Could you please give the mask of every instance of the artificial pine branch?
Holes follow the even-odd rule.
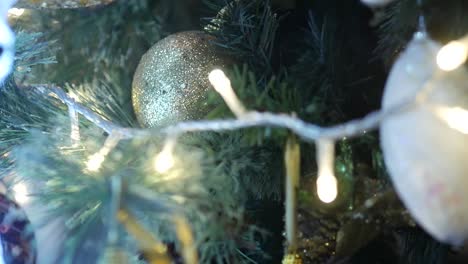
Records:
[[[266,81],[273,73],[273,68],[271,62],[277,33],[279,25],[279,17],[272,10],[270,1],[250,1],[240,0],[238,1],[214,0],[207,1],[209,6],[218,12],[216,16],[208,19],[205,29],[217,38],[216,43],[234,57],[247,64],[252,69],[256,70],[260,80]]]

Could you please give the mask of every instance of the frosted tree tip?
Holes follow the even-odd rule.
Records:
[[[436,59],[437,64],[440,69],[446,71],[451,71],[456,69],[466,62],[468,54],[468,49],[466,45],[462,42],[458,41],[452,41],[441,48],[438,53]]]

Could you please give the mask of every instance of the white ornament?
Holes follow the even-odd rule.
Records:
[[[436,60],[437,53],[442,46],[427,38],[424,34],[417,33],[406,49],[393,66],[385,88],[383,99],[383,109],[387,109],[409,100],[424,89],[427,97],[423,103],[410,111],[387,119],[381,126],[381,141],[385,162],[396,190],[403,202],[417,222],[429,233],[438,240],[453,244],[461,244],[468,236],[468,135],[450,127],[447,122],[437,113],[437,109],[468,109],[468,74],[463,67],[451,72],[443,72],[437,67]]]
[[[15,38],[14,34],[10,28],[7,21],[7,15],[8,11],[11,7],[17,0],[0,0],[0,84],[4,81],[6,77],[10,74],[13,67],[14,57],[14,46]]]

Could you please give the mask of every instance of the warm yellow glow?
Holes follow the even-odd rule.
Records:
[[[465,134],[468,134],[468,112],[466,109],[459,107],[437,107],[435,110],[436,114],[443,120],[446,122],[449,127],[458,131]]]
[[[20,204],[24,204],[29,201],[28,190],[26,184],[22,182],[20,182],[13,186],[13,189],[15,201],[19,203]]]
[[[458,41],[452,41],[446,45],[441,48],[437,55],[437,64],[439,68],[445,71],[451,71],[456,69],[460,66],[466,61],[468,54],[468,49],[466,45],[462,42]]]
[[[86,163],[86,167],[88,171],[95,172],[99,171],[108,154],[116,147],[119,142],[121,138],[119,133],[112,133],[106,140],[103,147],[96,153],[90,156],[87,161]]]
[[[230,80],[227,77],[222,70],[218,69],[214,69],[216,70],[211,71],[209,75],[209,80],[210,82],[218,93],[222,94],[224,93],[231,88]]]
[[[25,9],[21,8],[12,8],[8,10],[8,15],[10,16],[14,16],[19,17],[24,13]]]
[[[338,190],[337,189],[337,180],[334,174],[334,164],[335,146],[332,140],[325,139],[321,139],[317,141],[317,153],[318,177],[316,183],[317,190],[317,194],[320,200],[325,203],[331,203],[336,199]]]
[[[100,152],[99,152],[90,156],[87,162],[86,161],[86,166],[88,170],[94,172],[98,171],[101,167],[101,166],[105,159],[105,155],[104,155]]]
[[[335,176],[333,174],[330,169],[325,169],[327,170],[322,170],[318,177],[316,182],[317,186],[317,194],[320,200],[325,203],[330,203],[334,201],[336,199],[337,195],[337,180]]]
[[[156,171],[160,173],[165,173],[171,169],[174,166],[175,162],[172,151],[169,149],[165,149],[156,156],[154,166]]]
[[[243,115],[246,111],[243,105],[240,101],[232,88],[229,78],[225,75],[223,71],[219,69],[214,69],[216,70],[211,71],[208,77],[210,82],[216,91],[221,95],[223,99],[230,109],[235,115],[239,117]]]

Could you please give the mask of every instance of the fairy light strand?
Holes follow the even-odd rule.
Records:
[[[335,126],[323,127],[306,122],[292,115],[253,111],[246,109],[233,90],[230,81],[221,70],[213,70],[208,77],[210,82],[236,117],[236,119],[208,120],[180,122],[174,125],[163,128],[150,129],[132,128],[123,127],[113,123],[76,101],[59,87],[51,86],[42,86],[32,87],[42,94],[55,97],[67,105],[72,123],[71,136],[72,140],[79,140],[79,114],[105,131],[110,134],[102,148],[96,153],[90,156],[86,164],[88,171],[99,171],[106,157],[117,145],[121,139],[143,138],[162,134],[166,136],[166,143],[160,153],[155,157],[154,164],[155,170],[160,173],[165,173],[175,166],[174,155],[174,150],[178,136],[185,133],[207,131],[217,132],[254,127],[276,127],[288,129],[304,140],[311,142],[316,142],[317,152],[318,177],[316,183],[318,196],[323,203],[332,203],[338,195],[338,181],[334,174],[335,140],[356,136],[376,128],[387,118],[407,112],[425,102],[421,94],[426,92],[425,86],[430,86],[430,79],[426,83],[416,96],[386,110],[372,112],[361,119],[352,120]],[[440,69],[447,71],[456,69],[465,62],[468,56],[468,49],[466,43],[458,42],[451,42],[440,50],[436,59]],[[460,107],[448,107],[442,106],[432,110],[433,114],[445,121],[448,126],[463,133],[468,133],[468,111]],[[163,261],[170,261],[166,258],[165,249],[155,239],[145,237],[145,230],[139,228],[124,210],[120,210],[117,215],[120,222],[135,234],[142,237],[143,246],[152,245],[153,249],[158,248]],[[183,252],[188,263],[195,263],[197,259],[197,252],[189,246],[193,244],[191,235],[185,222],[179,222],[178,232],[187,250]],[[160,197],[154,198],[149,190],[144,195],[152,199],[155,204],[165,209],[165,201],[160,201]],[[289,240],[294,242],[294,237],[290,236]],[[135,186],[131,186],[129,190],[134,190]],[[420,16],[422,23],[424,17]],[[138,195],[142,195],[138,190]]]
[[[69,107],[102,129],[110,134],[101,150],[89,157],[85,167],[91,172],[99,171],[107,155],[122,139],[143,138],[161,134],[168,135],[164,148],[156,157],[154,163],[155,170],[160,173],[166,173],[175,165],[173,152],[177,137],[184,133],[208,131],[216,132],[254,127],[269,126],[289,129],[305,141],[314,141],[326,138],[332,140],[359,135],[364,131],[368,131],[377,127],[387,117],[407,111],[416,105],[415,98],[385,111],[375,111],[360,119],[329,127],[323,127],[305,122],[293,115],[279,114],[265,112],[247,111],[233,91],[229,79],[219,70],[210,76],[214,86],[238,118],[234,119],[193,121],[182,122],[160,129],[127,128],[119,126],[105,119],[76,101],[59,87],[43,86],[34,87],[41,93],[58,98]],[[333,177],[319,177],[318,186],[334,186]]]
[[[218,132],[255,127],[263,127],[268,126],[272,127],[287,128],[306,141],[312,142],[321,138],[339,139],[345,137],[351,137],[359,135],[365,130],[369,131],[378,127],[380,123],[388,117],[402,113],[407,111],[415,106],[415,100],[411,99],[399,105],[383,111],[376,111],[372,112],[363,118],[349,121],[341,124],[329,127],[322,127],[314,124],[308,123],[294,116],[279,113],[248,111],[238,119],[203,120],[197,121],[188,121],[182,122],[163,128],[152,128],[148,129],[142,128],[132,128],[122,127],[111,122],[70,98],[61,88],[53,86],[38,86],[31,88],[35,88],[41,93],[53,96],[57,98],[67,105],[72,105],[76,111],[88,120],[108,133],[118,132],[122,139],[144,138],[159,135],[177,136],[186,133],[207,131]]]
[[[59,87],[51,86],[41,86],[33,87],[43,94],[56,97],[72,109],[111,135],[118,134],[119,138],[115,144],[122,139],[142,138],[160,135],[166,135],[166,144],[162,151],[155,157],[155,170],[161,173],[165,173],[174,166],[173,150],[177,137],[184,133],[208,131],[216,132],[229,131],[254,127],[275,127],[288,129],[305,141],[313,142],[318,141],[318,148],[324,142],[323,138],[331,141],[360,135],[365,131],[369,131],[378,128],[383,120],[409,111],[425,103],[423,94],[427,92],[427,87],[432,87],[429,79],[422,89],[414,98],[410,98],[400,104],[385,110],[371,112],[363,118],[328,127],[323,127],[303,121],[295,116],[280,113],[262,112],[247,110],[238,98],[232,88],[230,81],[222,71],[217,69],[211,72],[208,77],[214,88],[222,97],[230,109],[235,115],[237,119],[205,120],[180,122],[167,127],[146,129],[142,128],[128,128],[114,124],[73,99]],[[109,151],[113,149],[104,147],[99,152],[91,156],[87,164],[89,171],[98,171],[101,165]],[[336,186],[336,179],[330,169],[323,171],[324,166],[320,166],[322,170],[319,175],[330,175],[326,177],[318,177],[318,185],[329,186],[329,192],[333,194],[332,186]],[[451,128],[457,129],[457,123],[461,122],[459,118],[449,120],[446,114],[443,118]],[[441,112],[434,111],[440,118]],[[464,131],[465,127],[458,130]],[[456,112],[452,111],[452,116]],[[458,114],[463,112],[458,110]]]

